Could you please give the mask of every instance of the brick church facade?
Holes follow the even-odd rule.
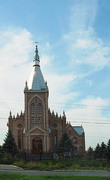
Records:
[[[75,152],[76,154],[80,154],[84,153],[85,149],[85,136],[84,131],[82,126],[72,126],[69,122],[69,125],[66,121],[66,117],[64,112],[63,111],[63,116],[59,116],[52,111],[52,113],[48,107],[48,100],[49,92],[47,84],[44,80],[40,67],[40,59],[38,53],[38,49],[36,45],[36,47],[35,54],[33,62],[33,73],[31,77],[29,85],[28,85],[26,81],[24,92],[25,100],[25,110],[23,114],[21,111],[21,114],[17,114],[17,116],[12,116],[11,111],[10,113],[8,121],[8,126],[12,133],[15,139],[17,146],[20,151],[24,150],[30,153],[36,154],[54,152],[56,147],[59,143],[64,133],[66,132],[69,134],[73,144],[75,148]]]

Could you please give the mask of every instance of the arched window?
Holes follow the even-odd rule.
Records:
[[[79,152],[81,153],[85,152],[83,150],[83,146],[80,146],[79,148]]]
[[[42,104],[40,103],[38,103],[38,113],[42,113]]]
[[[77,140],[78,141],[76,137],[73,137],[73,144],[77,144]]]
[[[35,112],[35,104],[33,102],[31,105],[31,113],[34,114]]]
[[[20,129],[23,127],[22,124],[18,124],[17,127]]]

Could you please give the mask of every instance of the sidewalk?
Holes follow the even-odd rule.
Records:
[[[0,164],[0,170],[12,170],[19,171],[23,171],[23,169],[19,167],[12,165],[10,165]]]

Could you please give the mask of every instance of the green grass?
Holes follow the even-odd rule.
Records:
[[[71,176],[73,175],[69,176],[62,176],[52,175],[54,176],[50,175],[41,176],[37,175],[26,175],[11,173],[6,174],[8,173],[3,173],[1,174],[0,175],[0,180],[109,180],[110,178],[110,177],[98,177],[82,176]]]
[[[47,171],[52,170],[109,170],[110,172],[110,163],[109,161],[101,160],[103,161],[97,160],[72,160],[65,159],[61,160],[54,160],[35,162],[31,162],[25,163],[25,162],[20,160],[20,161],[15,162],[14,165],[21,167],[25,169],[42,170],[49,170]]]

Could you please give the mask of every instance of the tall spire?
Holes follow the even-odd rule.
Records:
[[[39,54],[38,53],[38,48],[36,44],[35,56],[34,57],[33,64],[34,62],[33,67],[32,74],[31,74],[28,86],[29,87],[28,90],[32,90],[37,91],[45,90],[48,91],[48,87],[46,82],[45,84],[44,78],[41,71],[40,67],[39,63],[40,64]],[[27,84],[26,87],[27,89]]]
[[[34,62],[33,66],[41,66],[39,65],[40,61],[38,53],[38,48],[36,44],[35,56],[34,57],[33,63]]]

